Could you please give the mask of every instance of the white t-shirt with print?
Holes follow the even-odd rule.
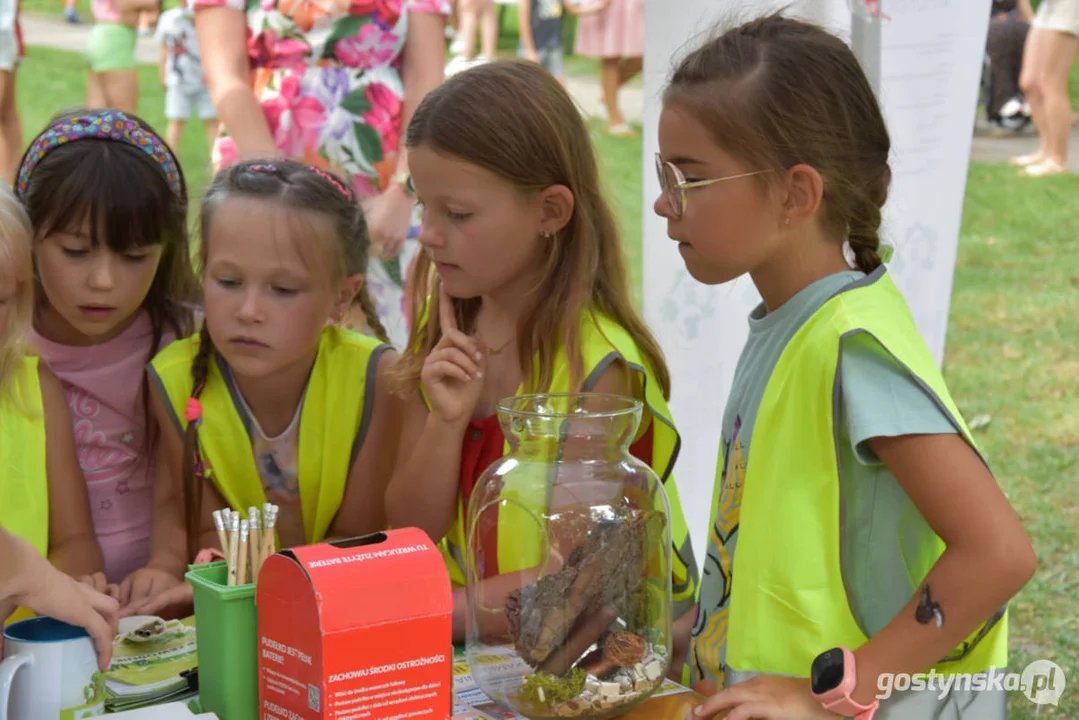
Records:
[[[167,50],[165,81],[167,87],[190,94],[196,93],[205,88],[205,82],[200,61],[192,10],[185,8],[172,8],[161,14],[157,25],[156,38]]]

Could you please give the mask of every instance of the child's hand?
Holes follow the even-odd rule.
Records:
[[[112,644],[116,634],[118,605],[115,600],[94,590],[89,584],[80,583],[56,569],[31,546],[21,539],[0,530],[0,543],[6,556],[4,566],[0,571],[0,625],[20,605],[40,615],[52,617],[67,623],[85,628],[93,639],[97,650],[99,667],[104,671],[108,669],[112,653]],[[0,655],[3,640],[0,634]]]
[[[79,582],[92,588],[97,592],[115,596],[110,590],[110,586],[103,572],[97,572],[90,575],[85,575],[78,578]]]
[[[473,413],[483,386],[483,377],[486,366],[486,348],[477,338],[466,335],[458,329],[451,298],[443,287],[440,291],[440,314],[442,338],[426,359],[421,374],[421,381],[426,392],[431,414],[440,420],[450,424],[467,423]]]
[[[809,680],[769,676],[758,676],[726,689],[709,698],[694,710],[694,715],[699,718],[712,718],[726,720],[839,720],[840,716],[824,709],[812,694]],[[718,714],[726,709],[730,712]]]
[[[193,588],[188,582],[180,582],[160,593],[151,596],[127,606],[120,613],[121,617],[127,617],[143,615],[159,616],[166,620],[186,618],[193,614]]]
[[[181,583],[181,580],[170,573],[162,570],[146,567],[135,571],[130,575],[119,585],[116,597],[125,612],[130,606],[141,603],[146,600],[162,593]]]

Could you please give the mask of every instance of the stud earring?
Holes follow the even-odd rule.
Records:
[[[791,218],[787,217],[784,220],[784,224],[785,226],[789,226],[790,224],[790,219]]]
[[[542,233],[542,236],[547,240],[551,240],[554,236],[554,232],[550,230],[547,230]]]

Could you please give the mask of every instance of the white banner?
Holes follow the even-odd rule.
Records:
[[[681,257],[666,234],[666,223],[650,210],[659,191],[654,166],[662,89],[670,70],[685,53],[709,35],[716,22],[738,22],[788,5],[796,15],[823,25],[852,43],[879,95],[892,138],[893,189],[884,211],[883,239],[896,247],[889,267],[938,363],[942,360],[970,146],[989,12],[979,0],[883,0],[877,4],[886,19],[874,21],[852,16],[849,0],[796,0],[792,3],[768,0],[683,0],[646,0],[644,84],[645,93],[643,266],[645,315],[664,348],[673,375],[672,413],[684,440],[675,474],[699,563],[703,561],[723,410],[738,357],[748,334],[747,315],[761,300],[748,276],[718,287],[701,286],[686,273]]]

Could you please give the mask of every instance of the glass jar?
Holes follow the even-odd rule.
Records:
[[[629,452],[642,420],[643,404],[634,398],[599,394],[517,395],[498,404],[498,418],[511,450],[482,474],[468,502],[466,579],[469,608],[466,617],[468,663],[478,685],[489,697],[532,720],[563,717],[600,718],[615,716],[644,701],[661,685],[670,668],[672,594],[669,508],[663,485],[653,470]]]

